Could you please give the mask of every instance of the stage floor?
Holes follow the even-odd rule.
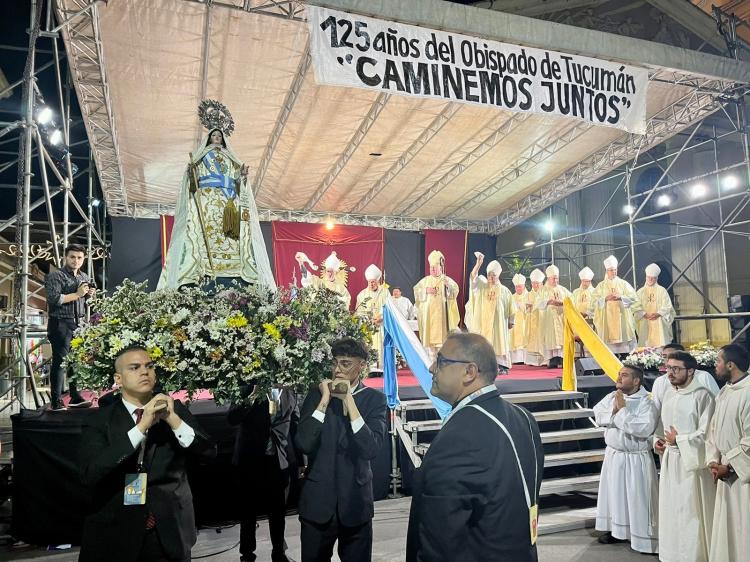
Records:
[[[562,377],[562,369],[550,369],[546,367],[538,367],[523,365],[514,365],[507,375],[501,375],[496,378],[496,382],[516,380],[553,379]],[[409,369],[402,369],[398,371],[398,376],[397,380],[399,388],[414,387],[420,387],[417,380]],[[384,385],[384,380],[382,376],[377,377],[371,376],[364,380],[365,385],[373,388],[382,389]]]
[[[598,562],[605,560],[612,562],[635,562],[644,560],[643,555],[633,551],[626,544],[602,545],[595,540],[598,533],[590,529],[579,529],[562,533],[540,536],[538,546],[539,559],[549,562],[561,562],[573,560],[580,562]],[[373,522],[373,562],[403,562],[405,554],[406,534],[410,504],[410,497],[375,502],[375,516]],[[192,552],[193,558],[204,557],[215,562],[235,562],[238,558],[239,524],[219,531],[212,529],[200,529],[198,540]],[[8,549],[1,547],[0,559],[17,561],[33,559],[39,562],[73,562],[78,559],[78,547],[56,552],[47,552],[42,548],[29,547],[22,549]],[[286,520],[286,539],[289,547],[288,555],[295,560],[300,560],[299,525],[298,516],[290,514]],[[270,560],[271,548],[268,526],[265,521],[261,521],[257,534],[258,543],[256,553],[259,560]],[[542,508],[540,515],[541,524],[550,523],[554,516],[551,511]],[[0,516],[9,514],[10,501],[0,509]],[[339,561],[338,555],[334,554],[333,562]],[[579,507],[580,500],[570,507]],[[588,502],[589,510],[593,502]]]

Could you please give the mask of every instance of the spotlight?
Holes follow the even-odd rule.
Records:
[[[627,215],[631,215],[635,212],[636,208],[632,205],[628,204],[623,207],[623,213]]]
[[[555,224],[552,220],[548,220],[545,224],[544,226],[547,231],[551,233],[553,232],[555,228]]]
[[[38,111],[37,116],[37,122],[42,125],[45,125],[51,122],[53,117],[53,112],[50,107],[44,106]]]
[[[657,206],[660,207],[668,207],[672,202],[672,200],[670,196],[666,194],[661,194],[657,199]]]
[[[335,224],[332,220],[328,219],[325,224],[327,230],[331,230],[334,228]]]
[[[90,203],[92,207],[96,208],[97,206],[98,208],[101,203],[101,200],[97,198],[93,198]]]
[[[724,189],[729,190],[736,189],[740,184],[739,177],[732,175],[730,175],[723,178],[721,183]]]
[[[535,245],[535,242],[533,241],[528,241],[524,243],[524,247],[531,247]]]
[[[690,189],[690,194],[691,198],[696,199],[706,196],[707,189],[704,183],[699,183],[693,185]]]
[[[58,145],[62,143],[63,139],[62,133],[59,129],[55,129],[50,135],[49,138],[49,142],[54,145]]]

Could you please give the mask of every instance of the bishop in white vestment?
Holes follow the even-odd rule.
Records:
[[[325,268],[322,278],[311,274],[308,268],[313,269],[318,269],[304,252],[297,252],[295,258],[299,265],[302,273],[301,284],[304,287],[313,287],[318,290],[325,289],[336,293],[348,310],[351,302],[351,295],[348,290],[344,281],[345,275],[341,268],[341,263],[334,250],[326,259],[324,263]]]
[[[383,308],[389,296],[388,289],[381,284],[382,271],[374,264],[370,264],[365,271],[365,277],[369,285],[357,295],[355,314],[367,318],[378,328],[372,336],[372,347],[376,350],[378,359],[377,364],[378,369],[382,367],[383,347],[384,336],[382,324],[383,318]]]
[[[457,302],[459,287],[457,283],[445,274],[444,270],[445,258],[441,251],[434,250],[429,255],[430,275],[426,276],[415,285],[414,293],[420,341],[432,359],[433,359],[450,333],[457,328],[460,320]]]
[[[640,309],[636,314],[638,338],[638,346],[659,349],[672,341],[672,325],[675,313],[670,297],[665,288],[657,284],[658,276],[661,271],[658,265],[652,263],[645,268],[646,278],[646,284],[636,292],[640,303]]]
[[[545,276],[543,272],[538,269],[534,269],[530,274],[532,289],[527,295],[525,336],[526,350],[524,362],[528,365],[539,366],[547,364],[544,356],[544,343],[541,319],[543,311],[535,307],[536,302],[542,288]]]
[[[559,270],[557,266],[551,265],[546,268],[547,282],[539,292],[535,305],[542,312],[540,328],[543,334],[543,352],[546,364],[554,357],[561,357],[564,340],[564,327],[563,300],[572,296],[569,290],[559,284]]]
[[[659,559],[664,562],[708,562],[716,488],[710,472],[706,467],[705,438],[714,409],[714,398],[711,392],[700,384],[694,377],[697,362],[689,353],[677,352],[668,359],[667,372],[671,385],[666,394],[661,413],[661,419],[655,437],[654,449],[662,456],[659,480]]]
[[[522,363],[525,361],[526,335],[526,318],[527,314],[526,305],[528,301],[528,292],[525,285],[526,277],[520,274],[515,274],[512,280],[515,290],[514,294],[512,295],[515,307],[513,327],[510,331],[511,345],[511,359],[513,363]]]
[[[657,412],[648,393],[641,385],[643,373],[638,369],[624,365],[618,374],[617,389],[606,396],[594,407],[596,424],[605,428],[605,458],[602,466],[597,505],[596,530],[610,532],[599,538],[599,542],[605,543],[629,540],[632,548],[638,552],[649,553],[657,552],[658,483],[655,465],[651,449],[651,438],[657,426]]]
[[[640,310],[640,302],[633,287],[626,281],[617,276],[618,260],[613,256],[609,256],[604,262],[606,277],[597,285],[594,295],[594,322],[597,333],[601,339],[614,354],[630,353],[636,348],[636,336],[634,314]]]

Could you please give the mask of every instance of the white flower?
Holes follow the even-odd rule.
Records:
[[[190,314],[189,310],[185,308],[181,308],[174,313],[171,320],[173,324],[178,324],[187,319]]]

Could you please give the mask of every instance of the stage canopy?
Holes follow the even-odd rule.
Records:
[[[87,7],[63,32],[75,84],[108,207],[114,216],[153,217],[171,212],[190,151],[195,150],[202,131],[195,111],[201,99],[213,98],[227,105],[236,123],[231,147],[249,166],[262,220],[322,221],[330,214],[337,222],[399,228],[452,228],[495,233],[505,230],[721,108],[725,96],[750,83],[750,63],[636,39],[436,0],[316,0],[316,5],[395,22],[645,68],[649,74],[645,134],[632,133],[571,118],[526,113],[348,87],[317,85],[312,65],[305,4],[294,0],[117,0],[87,8],[90,0],[59,0],[61,20]]]

